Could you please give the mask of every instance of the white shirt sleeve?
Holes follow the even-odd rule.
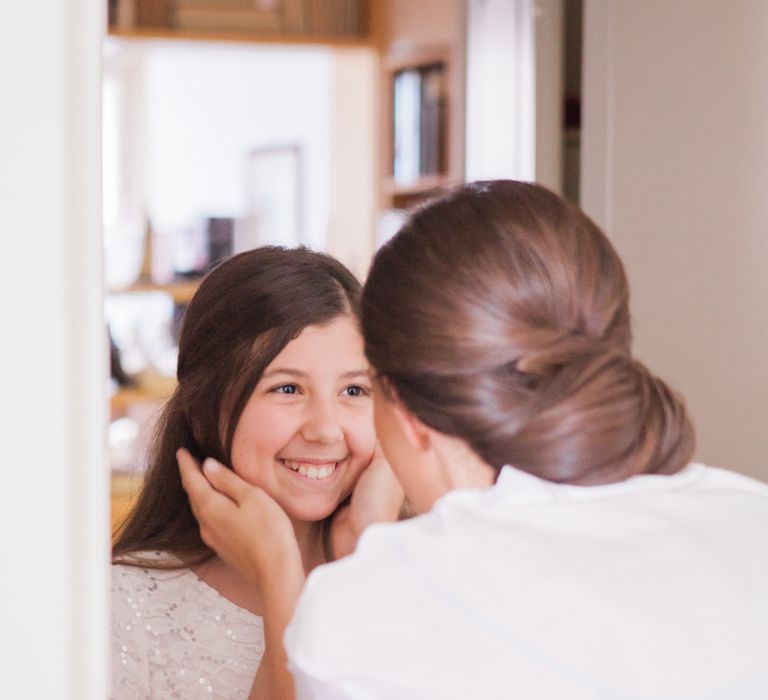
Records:
[[[293,675],[297,700],[360,700],[360,696],[356,694],[352,694],[347,692],[336,684],[331,684],[302,671],[293,664],[288,664]]]

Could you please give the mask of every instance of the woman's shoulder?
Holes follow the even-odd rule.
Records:
[[[768,497],[768,483],[730,469],[698,463],[691,463],[685,470],[699,476],[699,484],[705,488],[718,488],[732,493],[736,492],[747,493],[764,497]]]

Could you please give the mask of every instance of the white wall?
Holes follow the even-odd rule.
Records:
[[[698,431],[698,457],[708,462],[730,467],[768,480],[768,195],[768,4],[762,0],[710,0],[694,3],[678,0],[586,0],[585,37],[582,204],[611,235],[625,261],[630,276],[638,355],[686,396]]]
[[[502,178],[534,180],[559,193],[562,179],[563,5],[561,0],[469,0],[467,4],[466,164],[465,175],[467,180]]]
[[[0,81],[3,105],[0,115],[0,210],[3,228],[3,270],[0,276],[0,429],[3,451],[2,505],[0,509],[0,547],[4,574],[0,578],[0,646],[3,650],[2,696],[12,698],[50,698],[100,700],[106,697],[107,595],[109,529],[107,468],[104,461],[106,352],[102,317],[99,140],[102,4],[80,0],[41,0],[33,3],[5,3],[0,10]]]
[[[245,213],[245,155],[251,148],[296,143],[303,148],[304,183],[303,214],[306,230],[306,242],[319,249],[326,246],[329,222],[330,127],[332,55],[328,49],[254,46],[195,42],[152,42],[146,51],[145,71],[147,184],[149,214],[158,229],[190,224],[202,216],[239,216]]]
[[[466,125],[466,166],[465,175],[467,180],[506,178],[532,180],[536,178],[536,111],[535,50],[536,44],[535,9],[533,0],[469,0],[467,10]]]
[[[331,106],[330,161],[330,223],[327,250],[344,263],[362,280],[367,273],[374,247],[374,215],[377,199],[378,150],[376,141],[379,113],[378,83],[379,63],[375,52],[366,48],[336,50],[333,57],[330,102]]]

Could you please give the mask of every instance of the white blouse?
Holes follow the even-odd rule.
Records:
[[[570,700],[754,700],[768,698],[768,486],[727,471],[693,464],[674,476],[641,475],[613,485],[595,487],[557,486],[506,466],[490,490],[457,490],[443,497],[428,514],[401,523],[371,526],[363,535],[354,555],[312,571],[284,640],[301,700],[483,699]]]
[[[111,698],[117,700],[182,698],[187,699],[226,700],[247,698],[264,650],[264,636],[261,618],[227,600],[188,569],[167,571],[120,565],[112,565],[112,681]]]

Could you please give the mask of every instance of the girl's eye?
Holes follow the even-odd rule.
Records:
[[[367,389],[359,385],[352,385],[345,388],[344,391],[345,395],[353,397],[358,397],[367,395],[369,393]]]
[[[276,387],[270,390],[272,394],[273,393],[288,395],[293,395],[298,393],[298,389],[297,385],[293,384],[285,384]]]

